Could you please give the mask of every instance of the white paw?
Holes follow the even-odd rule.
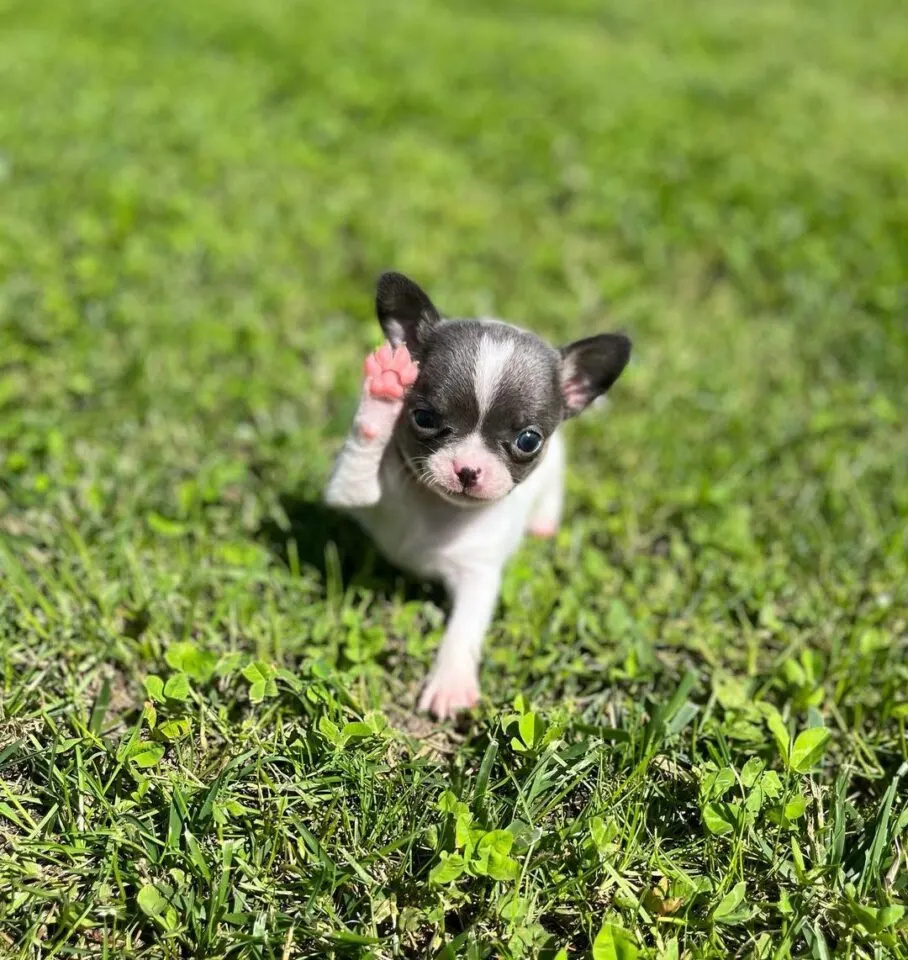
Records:
[[[479,682],[476,668],[469,664],[437,664],[428,679],[419,702],[420,710],[431,712],[437,719],[442,720],[452,716],[460,711],[470,709],[476,706],[479,700]]]
[[[411,358],[406,346],[402,345],[394,349],[386,343],[367,357],[364,366],[365,378],[360,406],[355,420],[360,434],[366,441],[389,436],[403,405],[403,399],[418,376],[418,366]]]
[[[528,529],[531,535],[535,537],[547,539],[552,538],[557,534],[558,528],[558,522],[547,519],[538,519],[531,523]]]

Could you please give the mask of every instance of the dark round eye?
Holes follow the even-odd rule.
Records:
[[[541,447],[543,440],[542,436],[535,430],[523,430],[517,437],[514,443],[515,448],[522,454],[529,455],[536,453]]]
[[[412,411],[411,416],[412,422],[418,430],[425,432],[433,432],[438,431],[441,427],[441,419],[438,414],[428,409],[420,408]]]

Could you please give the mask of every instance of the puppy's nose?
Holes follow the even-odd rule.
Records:
[[[469,488],[475,485],[481,472],[480,468],[473,468],[464,466],[456,469],[456,475],[465,488]]]

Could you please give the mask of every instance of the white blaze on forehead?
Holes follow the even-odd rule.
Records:
[[[514,341],[510,338],[498,339],[487,333],[480,340],[474,370],[474,386],[479,412],[479,422],[481,423],[492,404],[501,381],[510,363],[515,347]]]

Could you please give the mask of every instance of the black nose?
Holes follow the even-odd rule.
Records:
[[[463,467],[457,471],[457,477],[458,477],[465,489],[471,487],[475,484],[480,472],[479,470],[467,467]]]

